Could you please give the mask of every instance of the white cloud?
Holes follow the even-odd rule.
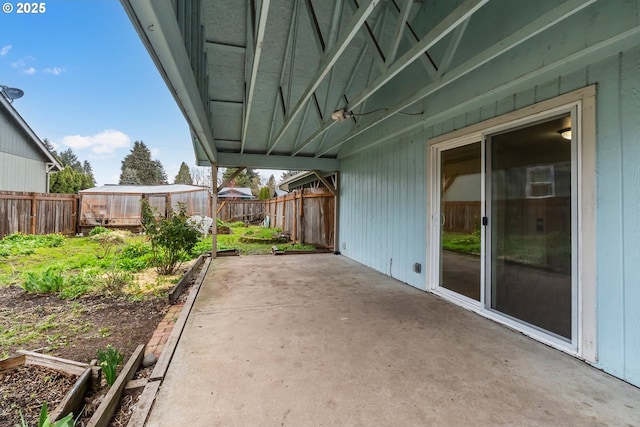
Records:
[[[45,73],[56,75],[59,75],[67,71],[66,70],[64,67],[54,67],[52,68],[46,68],[42,71]]]
[[[8,54],[8,53],[12,47],[12,45],[6,45],[0,49],[0,56],[4,56]]]
[[[159,154],[160,154],[160,150],[156,148],[152,148],[154,149],[150,149],[150,153],[152,158],[156,158],[156,160]]]
[[[72,135],[63,137],[62,143],[74,149],[85,149],[90,148],[92,153],[99,154],[109,154],[120,148],[129,148],[132,139],[129,136],[118,130],[109,129],[101,132],[95,135],[91,136]]]
[[[23,73],[28,75],[32,75],[36,73],[36,69],[34,67],[30,67],[30,68],[25,69],[24,68]]]

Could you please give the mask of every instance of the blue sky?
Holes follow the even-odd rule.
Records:
[[[188,126],[119,2],[115,0],[52,0],[45,2],[46,12],[39,14],[16,14],[17,1],[11,1],[15,10],[8,14],[0,12],[0,85],[21,88],[25,93],[24,97],[14,101],[13,105],[41,139],[47,138],[61,151],[71,147],[81,161],[87,160],[91,163],[98,185],[117,183],[122,159],[129,153],[134,141],[142,140],[151,151],[154,158],[161,161],[171,182],[177,173],[182,160],[192,167],[195,163]],[[281,171],[260,172],[266,179],[271,172],[279,180]]]

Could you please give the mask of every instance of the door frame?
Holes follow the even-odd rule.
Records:
[[[426,289],[458,305],[517,330],[541,342],[593,363],[597,362],[596,275],[596,229],[595,212],[596,190],[595,139],[595,107],[596,86],[592,85],[485,121],[432,139],[428,141],[426,165],[429,169],[425,175],[429,192],[427,216],[427,261],[430,270],[426,276]],[[481,257],[481,299],[480,303],[439,287],[439,265],[440,235],[436,233],[440,219],[437,210],[439,203],[438,179],[431,179],[440,173],[439,154],[441,150],[480,141],[482,145],[482,176],[485,177],[486,136],[567,112],[575,110],[572,137],[577,146],[575,152],[576,202],[575,235],[577,252],[574,290],[577,294],[573,308],[576,321],[572,323],[572,344],[544,333],[538,329],[516,321],[487,308],[485,286],[486,253],[483,246]],[[486,197],[482,197],[481,211],[484,215]],[[485,241],[486,227],[481,227],[481,239]],[[483,177],[481,192],[485,194],[485,181]]]

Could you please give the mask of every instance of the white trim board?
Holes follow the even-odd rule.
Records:
[[[429,169],[424,175],[429,189],[427,227],[431,232],[437,190],[429,180],[433,175],[432,170],[438,169],[435,146],[441,147],[458,145],[466,141],[481,141],[488,135],[513,127],[575,108],[577,112],[576,138],[580,141],[577,148],[577,218],[578,266],[577,271],[578,291],[578,321],[576,335],[576,345],[570,347],[552,337],[545,337],[533,328],[515,322],[480,305],[472,304],[435,289],[432,276],[427,274],[426,289],[466,308],[518,330],[540,341],[592,363],[597,362],[597,317],[596,262],[596,128],[595,124],[596,86],[592,85],[473,125],[429,140],[428,144],[426,164]],[[433,242],[429,234],[428,240],[426,265],[430,265],[433,272],[435,260]]]

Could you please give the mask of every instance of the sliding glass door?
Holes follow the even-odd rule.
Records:
[[[440,226],[439,263],[440,271],[439,286],[455,293],[475,301],[480,301],[481,293],[481,194],[481,142],[476,142],[441,150],[439,163],[440,169],[439,183]]]
[[[572,331],[572,234],[573,226],[572,203],[572,144],[570,139],[566,139],[557,131],[570,127],[570,117],[566,116],[491,136],[488,141],[488,164],[487,187],[489,191],[488,216],[490,223],[490,244],[488,269],[491,299],[489,308],[570,341]]]
[[[447,141],[433,147],[434,211],[432,221],[434,236],[432,243],[435,259],[434,290],[481,311],[501,318],[507,323],[550,337],[559,342],[572,343],[575,335],[577,296],[575,241],[576,225],[576,162],[575,135],[571,136],[572,114],[568,113],[458,141]]]

